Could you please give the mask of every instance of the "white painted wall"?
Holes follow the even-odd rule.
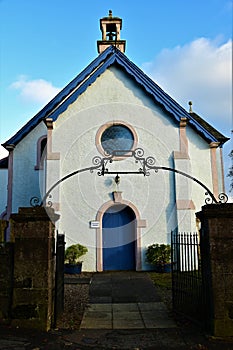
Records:
[[[0,204],[0,215],[6,210],[7,202],[7,193],[8,175],[8,169],[0,169]]]
[[[39,138],[47,133],[47,129],[44,123],[42,122],[22,139],[20,143],[17,144],[14,150],[13,157],[13,179],[12,212],[17,213],[19,207],[25,207],[30,206],[30,199],[34,196],[40,197],[40,193],[39,178],[40,171],[34,169],[37,161],[37,142]]]
[[[114,66],[107,70],[73,103],[59,117],[54,124],[52,135],[52,152],[60,153],[60,159],[48,160],[46,166],[47,175],[45,180],[45,171],[35,171],[37,139],[48,132],[43,121],[23,139],[16,147],[14,151],[13,212],[17,212],[19,206],[28,206],[31,196],[40,196],[40,187],[46,186],[47,190],[55,183],[65,176],[79,169],[92,166],[92,158],[97,155],[102,157],[96,146],[96,135],[100,127],[106,123],[122,121],[131,125],[136,131],[138,138],[138,147],[144,148],[145,156],[153,156],[156,160],[156,165],[174,167],[173,151],[179,151],[179,125],[144,93],[138,84],[129,78],[126,74]],[[120,184],[117,189],[114,179],[115,175],[110,175],[102,177],[88,171],[70,178],[61,184],[53,191],[51,200],[61,217],[57,224],[57,229],[66,235],[66,246],[76,243],[87,245],[89,252],[84,258],[84,269],[88,271],[96,271],[96,230],[90,228],[90,221],[95,220],[98,212],[102,205],[112,199],[112,191],[121,190],[123,199],[132,203],[136,206],[140,214],[140,218],[146,220],[147,226],[141,229],[141,236],[143,268],[148,267],[145,261],[145,251],[147,246],[153,243],[165,243],[170,242],[170,234],[173,229],[180,226],[186,230],[195,229],[195,211],[199,211],[204,203],[205,197],[204,190],[194,183],[188,182],[184,192],[182,181],[178,183],[174,173],[160,171],[156,173],[152,171],[150,176],[128,175],[122,175]],[[187,171],[212,189],[210,154],[209,145],[187,125],[187,135],[189,142],[189,149],[190,161],[185,163],[177,162],[183,169],[187,166]],[[108,167],[112,170],[137,170],[141,164],[136,164],[133,158],[113,162]],[[187,195],[192,199],[195,205],[195,210],[189,211],[181,211],[177,214],[176,199]],[[175,190],[175,180],[177,185]]]
[[[156,164],[170,167],[174,167],[173,156],[173,151],[179,151],[179,125],[173,122],[139,87],[122,72],[115,67],[111,67],[103,74],[57,119],[53,133],[53,152],[60,152],[60,160],[54,161],[54,169],[61,169],[53,172],[53,182],[56,175],[62,177],[78,169],[91,166],[93,157],[97,155],[101,156],[96,148],[95,141],[96,134],[101,125],[114,121],[123,121],[133,126],[138,136],[138,147],[142,147],[145,151],[145,156],[153,155],[156,159]],[[111,199],[111,194],[116,188],[113,175],[101,177],[94,173],[86,172],[71,178],[62,184],[55,195],[55,203],[59,196],[61,217],[58,224],[59,231],[65,233],[67,246],[78,242],[87,246],[90,251],[84,259],[84,270],[96,270],[96,232],[88,226],[90,221],[96,219],[97,212],[103,204]],[[177,215],[175,201],[174,174],[160,171],[147,177],[130,175],[122,175],[120,184],[118,189],[122,192],[123,199],[132,202],[140,212],[141,219],[146,219],[147,227],[142,229],[142,246],[146,247],[154,242],[163,243],[170,242],[170,233],[177,225]],[[198,177],[206,183],[211,185],[210,154],[207,143],[187,127],[187,134],[189,139],[190,165],[193,175]],[[109,166],[113,169],[134,170],[138,168],[140,164],[135,164],[133,159],[128,159],[115,162]],[[191,195],[198,211],[204,203],[204,195],[203,190],[190,184]],[[195,226],[195,211],[192,215],[194,228]],[[145,249],[141,249],[144,261]],[[204,163],[205,167],[199,165]],[[142,267],[146,267],[145,262]]]
[[[187,135],[189,142],[189,152],[191,163],[191,172],[192,176],[196,178],[208,187],[213,192],[213,187],[211,167],[211,157],[210,148],[208,144],[192,129],[188,125],[187,130]],[[192,189],[192,193],[193,199],[196,204],[196,206],[200,208],[204,203],[205,197],[205,191],[200,188],[197,184],[193,183]]]

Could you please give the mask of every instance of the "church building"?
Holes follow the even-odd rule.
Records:
[[[98,56],[42,109],[3,145],[9,152],[9,157],[0,161],[0,172],[2,176],[3,195],[0,201],[1,217],[9,222],[5,235],[9,241],[10,214],[18,212],[19,208],[42,203],[45,207],[51,206],[60,217],[56,224],[57,232],[65,234],[66,246],[79,243],[87,247],[89,252],[83,257],[83,270],[88,271],[133,270],[137,271],[151,269],[145,258],[146,248],[153,243],[170,243],[171,231],[194,232],[197,225],[195,213],[200,210],[205,201],[218,201],[218,195],[224,191],[224,175],[222,155],[222,146],[228,139],[193,111],[191,101],[188,112],[172,98],[125,55],[126,41],[121,39],[122,19],[114,16],[110,10],[109,15],[99,20],[102,39],[97,41]]]

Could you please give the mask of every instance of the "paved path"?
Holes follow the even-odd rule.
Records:
[[[138,272],[111,272],[106,273],[97,273],[93,275],[90,287],[90,303],[86,308],[80,328],[83,329],[142,329],[147,328],[151,329],[158,328],[175,328],[176,324],[169,315],[166,306],[161,300],[153,283],[146,273]]]
[[[108,318],[107,314],[110,314],[109,328],[83,328],[78,330],[53,330],[47,333],[34,330],[29,330],[4,326],[0,326],[0,350],[110,350],[114,349],[127,350],[137,349],[144,350],[192,350],[202,349],[215,350],[233,350],[233,340],[225,341],[214,339],[209,339],[197,328],[187,323],[177,327],[167,313],[165,306],[161,301],[156,289],[146,273],[127,273],[103,273],[95,274],[90,287],[90,298],[91,302],[89,307],[86,311],[86,315],[91,312],[96,312],[96,320],[93,316],[89,318],[90,322],[95,320],[95,327]],[[88,317],[85,316],[83,320],[83,326],[86,327],[84,322],[88,321]],[[136,328],[128,328],[134,324]],[[147,324],[149,319],[152,324]],[[103,311],[95,310],[99,308]],[[89,327],[94,326],[89,323]],[[110,310],[103,310],[107,308]]]

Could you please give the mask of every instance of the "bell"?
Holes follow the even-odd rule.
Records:
[[[116,34],[112,32],[109,32],[107,35],[109,41],[115,40],[114,39],[115,36],[116,38]]]

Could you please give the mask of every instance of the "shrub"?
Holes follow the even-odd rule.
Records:
[[[149,246],[148,247],[146,253],[146,258],[149,263],[153,265],[156,265],[163,266],[166,264],[170,263],[171,259],[171,246],[168,244],[153,244]]]
[[[80,262],[79,259],[88,252],[88,249],[84,246],[80,244],[76,244],[69,246],[65,251],[65,263],[71,264],[72,265],[76,264]]]

